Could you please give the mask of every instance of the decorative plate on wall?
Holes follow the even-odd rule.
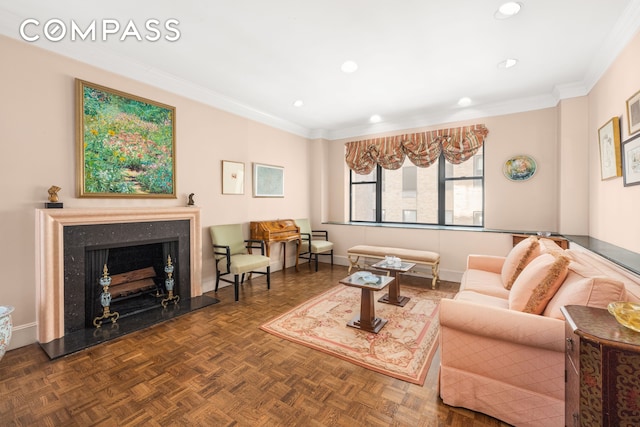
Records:
[[[513,181],[524,181],[530,179],[535,173],[537,169],[537,165],[535,160],[532,157],[524,155],[519,155],[513,157],[506,161],[503,167],[503,172],[506,178]]]

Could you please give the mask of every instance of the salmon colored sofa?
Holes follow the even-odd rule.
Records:
[[[624,300],[640,302],[640,278],[581,247],[563,250],[549,239],[531,237],[515,246],[506,257],[470,255],[459,292],[454,299],[441,300],[439,317],[441,328],[440,343],[441,355],[440,378],[440,396],[445,404],[481,412],[516,426],[563,426],[565,410],[565,357],[564,320],[559,307],[572,304],[606,308],[609,302]]]

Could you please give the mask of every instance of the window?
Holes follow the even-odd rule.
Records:
[[[359,175],[350,170],[350,220],[355,222],[406,223],[476,226],[483,226],[483,210],[484,206],[483,147],[472,158],[460,164],[455,165],[445,161],[442,155],[436,163],[430,167],[424,168],[415,167],[407,157],[401,168],[394,170],[388,170],[377,166],[369,175]]]

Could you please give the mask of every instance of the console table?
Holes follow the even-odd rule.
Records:
[[[566,356],[565,367],[566,388],[565,395],[566,405],[565,426],[623,426],[640,425],[640,400],[638,396],[640,389],[640,334],[619,324],[607,310],[582,306],[565,306],[560,309],[565,317]]]

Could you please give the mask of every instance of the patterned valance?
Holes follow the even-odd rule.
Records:
[[[459,164],[471,158],[482,146],[488,130],[483,124],[468,126],[436,130],[417,133],[350,142],[346,143],[346,162],[349,168],[358,174],[367,174],[371,172],[377,163],[383,168],[392,170],[400,168],[407,157],[418,167],[428,167],[437,161],[442,152],[446,160],[453,164]]]

